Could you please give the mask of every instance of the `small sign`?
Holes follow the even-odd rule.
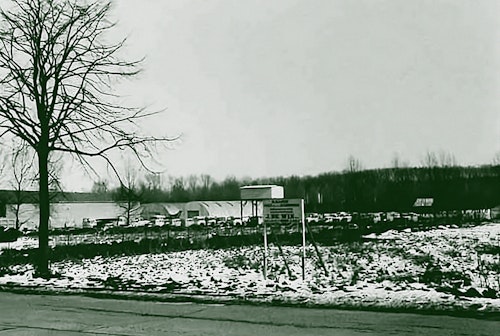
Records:
[[[302,199],[272,199],[268,200],[263,200],[263,211],[264,221],[269,224],[274,225],[284,225],[297,224],[301,222],[302,218],[304,204]]]

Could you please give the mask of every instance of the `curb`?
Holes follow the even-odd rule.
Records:
[[[430,302],[428,306],[408,305],[395,307],[373,304],[368,305],[336,304],[323,304],[304,301],[300,302],[296,302],[278,299],[276,298],[268,299],[260,297],[243,297],[219,295],[190,294],[176,293],[157,293],[133,291],[122,291],[69,288],[56,288],[19,286],[13,285],[0,285],[0,292],[5,292],[17,294],[34,295],[69,296],[78,296],[101,299],[129,300],[133,301],[185,303],[240,305],[307,308],[314,309],[323,309],[378,312],[408,314],[431,315],[442,315],[465,318],[471,318],[483,320],[500,321],[500,311],[480,311],[473,305],[468,307],[444,306],[434,306]]]

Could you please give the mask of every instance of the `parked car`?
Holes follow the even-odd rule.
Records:
[[[126,226],[130,223],[127,223],[127,219],[124,217],[119,217],[117,223],[118,226]]]
[[[203,226],[207,225],[207,221],[206,221],[205,217],[199,216],[197,216],[193,218],[194,224],[198,225]]]
[[[164,226],[167,222],[166,216],[162,215],[156,215],[152,217],[152,222],[154,226],[158,226],[160,227]]]
[[[410,213],[403,213],[401,217],[409,221],[417,222],[418,220],[418,214],[412,212]]]
[[[216,221],[216,225],[219,226],[231,225],[233,223],[228,222],[226,219],[221,217],[222,218],[217,218]]]
[[[397,212],[390,212],[388,213],[387,214],[387,219],[388,221],[392,221],[397,220],[401,218],[401,214]]]
[[[342,212],[338,215],[340,219],[340,221],[349,222],[353,221],[352,220],[352,215],[349,215],[351,214],[344,212]]]
[[[93,228],[97,227],[97,220],[92,218],[83,218],[82,223],[82,227],[85,228]]]
[[[178,218],[173,218],[171,221],[171,225],[174,226],[182,226],[182,219]]]
[[[326,223],[340,222],[341,218],[337,213],[326,213],[323,215],[325,222]]]
[[[307,215],[306,220],[309,223],[319,223],[321,216],[317,213],[311,213]]]
[[[238,225],[242,225],[243,223],[241,219],[242,218],[236,217],[228,217],[226,221],[228,222],[226,223],[229,223],[234,226]]]

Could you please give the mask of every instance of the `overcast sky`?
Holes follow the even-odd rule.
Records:
[[[182,140],[174,150],[166,151],[160,158],[168,174],[179,176],[205,173],[221,179],[229,175],[254,177],[288,175],[308,175],[345,169],[348,155],[358,158],[366,168],[388,167],[396,153],[412,165],[420,165],[427,150],[452,152],[460,164],[469,165],[489,163],[500,149],[500,39],[499,1],[450,1],[252,0],[239,1],[221,0],[121,0],[114,3],[113,16],[120,22],[114,33],[118,36],[129,36],[127,55],[133,57],[146,56],[142,77],[123,86],[123,92],[136,102],[168,110],[144,125],[145,131],[164,132],[170,135],[182,134]]]

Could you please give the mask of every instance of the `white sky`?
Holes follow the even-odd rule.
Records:
[[[500,40],[499,1],[429,1],[271,0],[230,1],[226,0],[116,0],[112,16],[118,19],[117,36],[129,35],[127,55],[133,58],[146,56],[141,77],[121,87],[121,92],[129,96],[132,101],[158,108],[166,107],[168,111],[144,124],[144,130],[172,135],[183,134],[182,139],[175,150],[164,151],[160,159],[168,174],[180,176],[205,173],[221,179],[229,175],[254,177],[288,175],[306,175],[345,169],[348,155],[356,156],[366,168],[387,167],[396,153],[413,165],[419,165],[426,151],[445,151],[453,153],[461,165],[489,163],[500,148]],[[89,188],[92,183],[73,174],[67,174],[65,183],[69,189]]]

